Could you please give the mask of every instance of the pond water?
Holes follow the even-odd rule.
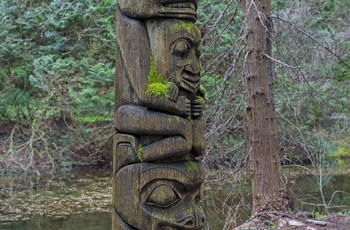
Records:
[[[50,230],[75,230],[79,229],[90,230],[102,230],[106,229],[111,230],[111,215],[108,211],[107,213],[93,213],[77,214],[69,216],[65,218],[49,218],[41,216],[37,216],[27,221],[19,221],[4,223],[0,224],[0,229],[3,230]]]
[[[110,212],[111,192],[111,169],[84,168],[60,174],[37,178],[28,177],[24,175],[13,177],[4,175],[0,176],[0,230],[12,229],[21,230],[43,230],[47,229],[70,230],[81,228],[85,230],[95,230],[111,229],[111,216]],[[229,183],[225,180],[217,182],[207,182],[205,188],[205,196],[203,203],[206,215],[206,224],[205,229],[215,230],[223,229],[227,221],[231,221],[237,226],[248,219],[251,211],[251,187],[248,180],[242,179]],[[296,207],[301,210],[323,213],[327,211],[334,212],[350,212],[350,174],[334,174],[321,178],[324,200],[320,191],[320,177],[307,174],[299,174],[290,179],[293,183],[293,189],[296,194]]]

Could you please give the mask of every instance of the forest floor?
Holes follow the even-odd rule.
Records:
[[[331,214],[320,219],[308,218],[307,216],[303,216],[299,214],[281,214],[277,216],[273,215],[274,216],[264,213],[263,214],[254,218],[240,226],[233,229],[236,230],[254,230],[267,229],[290,230],[323,230],[350,230],[350,215],[342,215],[342,216]]]

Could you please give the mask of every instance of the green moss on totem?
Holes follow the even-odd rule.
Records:
[[[185,164],[188,171],[191,172],[197,171],[197,167],[198,167],[196,163],[193,161],[186,161]]]
[[[194,120],[191,120],[189,121],[191,125],[194,125]]]
[[[201,104],[205,104],[205,101],[203,97],[198,97],[198,99]]]
[[[192,206],[188,208],[187,209],[187,213],[193,213],[194,212],[194,208]]]
[[[157,97],[160,98],[164,98],[168,97],[168,91],[171,85],[171,83],[152,83],[147,85],[146,94],[152,95]]]
[[[179,122],[180,122],[180,117],[178,116],[170,116],[170,118],[169,116],[167,120],[169,123],[173,123],[174,121]]]
[[[176,23],[170,26],[170,31],[173,33],[182,29],[184,29],[189,33],[195,35],[195,30],[196,32],[197,28],[195,24],[190,22],[185,22],[181,21],[181,22]]]
[[[142,148],[143,148],[142,144],[139,144],[137,153],[137,157],[140,161],[140,162],[144,161],[142,159],[141,151],[142,153]]]
[[[155,62],[152,56],[151,55],[150,61],[151,59],[150,70],[148,77],[148,82],[146,88],[146,94],[155,96],[160,98],[164,98],[168,97],[168,92],[171,85],[171,83],[169,82],[164,81],[164,79],[162,75],[157,72]]]
[[[205,88],[201,85],[200,84],[199,91],[204,93],[205,92]]]
[[[167,213],[154,213],[154,216],[162,220],[165,220],[169,222],[174,222],[175,220],[173,216],[171,214]]]
[[[162,75],[157,73],[157,71],[155,61],[153,57],[154,56],[150,56],[150,71],[148,75],[148,84],[157,83],[163,82],[163,77]]]

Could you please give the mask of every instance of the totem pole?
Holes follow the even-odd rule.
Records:
[[[205,146],[204,134],[206,121],[203,115],[205,100],[204,90],[200,84],[200,74],[201,66],[200,57],[201,51],[200,32],[195,24],[198,0],[118,0],[116,33],[117,37],[117,74],[115,84],[115,128],[113,160],[113,230],[137,229],[142,230],[169,229],[202,229],[204,222],[204,214],[200,203],[205,173],[204,166],[195,158],[204,154]]]

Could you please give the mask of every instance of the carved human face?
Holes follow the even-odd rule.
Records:
[[[197,17],[196,14],[197,4],[198,6],[198,0],[118,0],[119,6],[123,13],[132,18],[142,18],[161,17],[165,17],[186,19],[190,20],[195,21]]]
[[[176,20],[151,20],[147,23],[151,44],[152,54],[156,63],[158,72],[164,76],[165,80],[173,82],[179,87],[191,93],[195,92],[199,89],[200,81],[201,59],[200,61],[201,50],[200,31],[193,23]]]
[[[203,211],[199,203],[202,195],[202,191],[201,187],[204,181],[204,169],[202,164],[190,160],[190,163],[186,162],[177,163],[159,164],[146,163],[129,165],[121,169],[117,174],[115,178],[119,185],[124,185],[121,187],[115,187],[115,194],[113,203],[116,210],[123,220],[133,227],[138,229],[151,230],[171,230],[202,229],[204,222],[204,216]]]

